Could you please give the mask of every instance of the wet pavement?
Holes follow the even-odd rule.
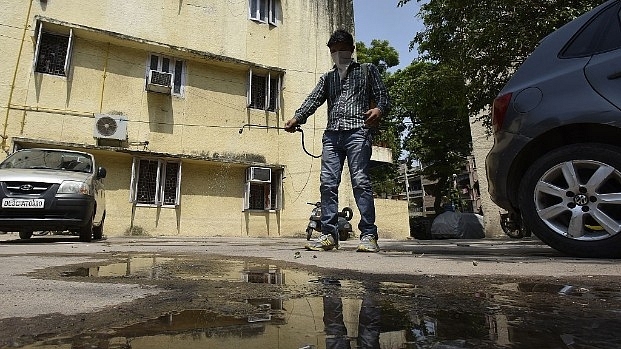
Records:
[[[615,260],[589,260],[564,257],[534,241],[444,241],[440,242],[386,241],[384,252],[377,254],[356,254],[347,242],[341,251],[326,253],[306,252],[292,245],[294,239],[267,241],[263,239],[112,239],[85,245],[64,237],[39,241],[19,242],[9,237],[0,242],[0,290],[4,296],[0,302],[0,348],[404,348],[570,348],[621,348],[621,277]],[[437,272],[430,272],[428,265],[435,264]],[[518,268],[519,274],[501,272]],[[329,263],[350,263],[326,268]]]

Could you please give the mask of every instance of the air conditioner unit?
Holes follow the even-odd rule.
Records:
[[[95,120],[93,137],[100,139],[106,139],[127,140],[127,120],[124,116],[118,115],[95,114]]]
[[[271,169],[269,168],[257,167],[249,167],[247,170],[247,182],[251,182],[270,183],[271,181]]]
[[[161,93],[170,94],[171,92],[173,77],[174,76],[170,73],[154,70],[150,70],[147,78],[146,89],[149,91]]]

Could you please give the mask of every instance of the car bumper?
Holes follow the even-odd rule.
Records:
[[[63,197],[56,197],[55,199],[47,201],[43,209],[25,208],[0,208],[0,231],[25,231],[30,230],[34,231],[51,230],[72,230],[81,228],[89,224],[95,208],[95,199],[91,196],[78,196],[68,195]]]
[[[488,190],[492,201],[502,208],[510,211],[514,211],[515,204],[513,199],[516,198],[516,193],[517,189],[510,186],[511,171],[513,163],[520,153],[531,139],[527,137],[505,132],[501,132],[495,135],[495,141],[494,145],[488,154],[485,161],[488,184]]]

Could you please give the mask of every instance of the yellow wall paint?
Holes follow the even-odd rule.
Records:
[[[0,40],[6,59],[0,62],[0,73],[10,77],[17,71],[15,81],[0,81],[0,112],[8,117],[6,132],[7,141],[28,139],[31,145],[62,145],[91,150],[106,169],[107,211],[105,234],[111,236],[123,235],[133,225],[152,235],[213,236],[303,236],[311,209],[306,203],[319,200],[319,160],[308,157],[302,151],[299,133],[289,134],[281,130],[245,129],[241,135],[238,128],[247,123],[282,127],[312,89],[321,75],[332,67],[326,41],[336,27],[353,28],[353,4],[348,0],[304,2],[281,0],[282,22],[275,26],[248,20],[247,2],[166,1],[156,6],[145,0],[101,1],[84,6],[82,1],[34,2],[28,19],[29,0],[11,1],[0,14]],[[133,156],[182,160],[181,205],[175,208],[135,206],[129,201]],[[284,168],[282,211],[243,211],[243,203],[246,165],[230,163],[231,159],[261,160],[267,165]],[[67,33],[73,27],[74,39],[69,78],[33,72],[36,18],[43,18],[45,28]],[[185,61],[185,95],[178,97],[145,91],[145,77],[151,52]],[[256,73],[282,72],[281,108],[278,113],[246,108],[246,95],[250,68]],[[127,120],[128,143],[120,148],[98,147],[92,131],[97,113],[122,114]],[[378,224],[381,236],[399,238],[409,236],[406,202],[377,200]],[[321,153],[321,137],[326,121],[326,109],[323,105],[304,127],[307,147],[314,154]],[[340,195],[341,205],[355,208],[349,177],[345,171]],[[9,106],[9,92],[12,85],[14,90]],[[359,216],[352,221],[356,227]]]

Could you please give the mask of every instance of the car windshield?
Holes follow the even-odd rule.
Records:
[[[54,150],[30,149],[17,152],[11,155],[0,164],[0,169],[12,168],[25,169],[43,169],[62,170],[91,173],[92,169],[92,160],[88,155],[84,154]]]

